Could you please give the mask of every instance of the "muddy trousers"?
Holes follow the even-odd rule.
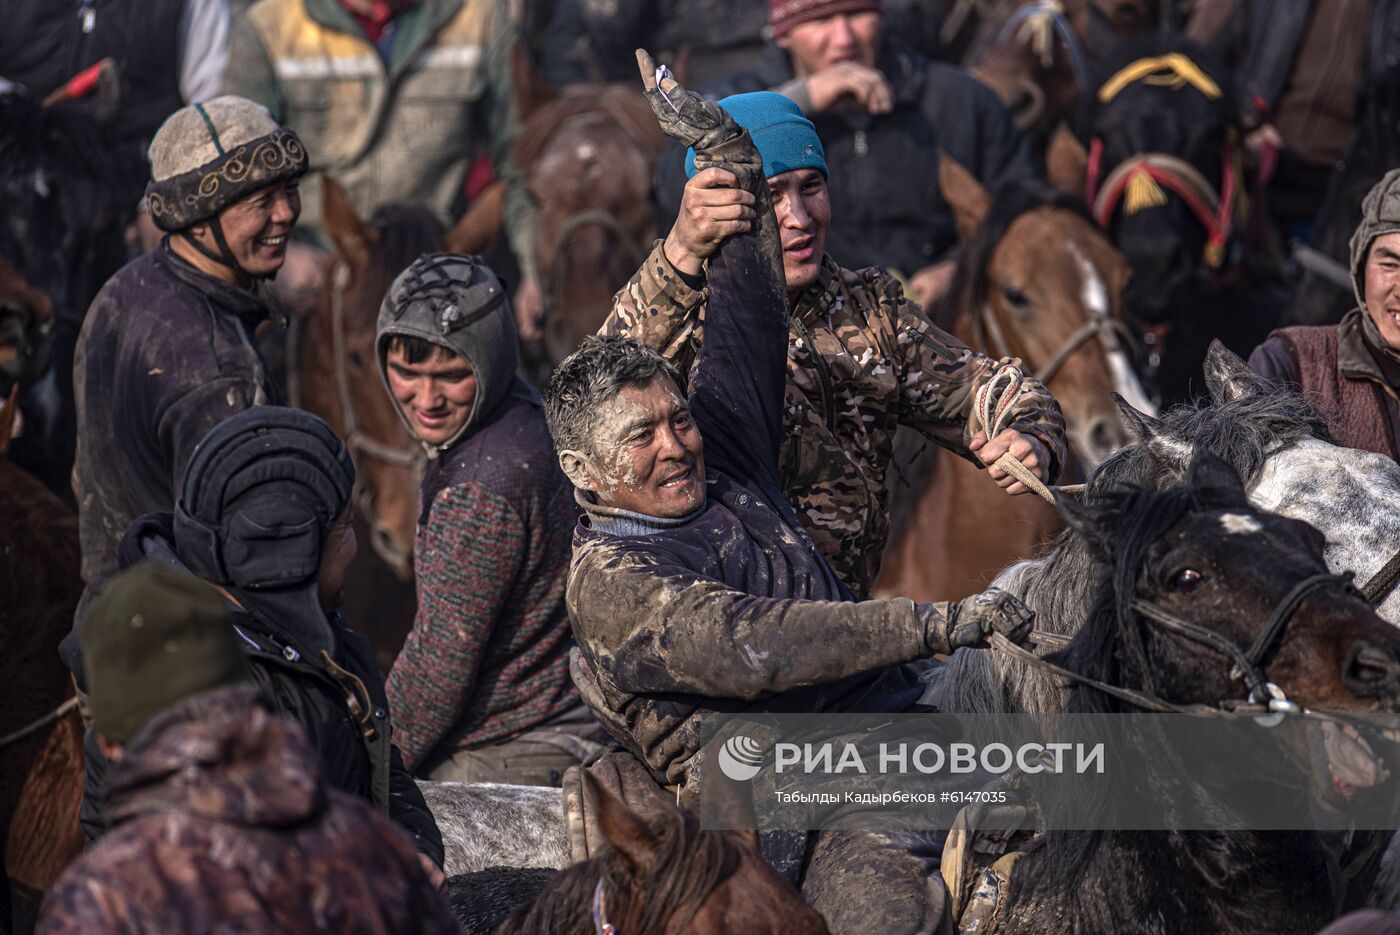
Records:
[[[564,732],[536,730],[502,742],[458,751],[432,768],[427,777],[434,781],[487,782],[521,785],[560,787],[565,769],[583,762],[599,745]]]
[[[814,833],[800,891],[805,901],[824,916],[833,935],[933,935],[950,935],[952,930],[946,893],[939,869],[944,832],[896,831],[823,831]]]

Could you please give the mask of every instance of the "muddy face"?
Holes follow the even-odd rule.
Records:
[[[592,457],[578,453],[565,453],[564,468],[576,485],[593,492],[601,505],[657,517],[679,518],[697,510],[705,501],[703,442],[686,401],[669,378],[660,375],[646,384],[625,386],[616,397],[599,407],[594,428]]]

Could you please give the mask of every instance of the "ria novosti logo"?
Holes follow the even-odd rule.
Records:
[[[764,752],[762,747],[758,742],[747,736],[735,735],[724,742],[718,754],[718,762],[721,770],[729,779],[737,781],[747,781],[753,779],[761,770]]]

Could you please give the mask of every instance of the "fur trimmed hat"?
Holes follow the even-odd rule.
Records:
[[[310,166],[306,150],[293,130],[279,125],[265,107],[238,96],[223,96],[183,107],[168,118],[157,132],[149,149],[152,177],[145,194],[152,221],[164,231],[178,231],[217,215],[219,211],[248,194],[273,183],[305,174]]]

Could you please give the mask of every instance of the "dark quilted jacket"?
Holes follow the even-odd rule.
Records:
[[[245,685],[194,695],[146,725],[114,767],[108,783],[113,831],[65,871],[44,902],[38,931],[44,933],[306,932],[364,933],[454,933],[458,929],[442,894],[430,883],[407,836],[364,801],[326,786],[319,761],[297,724],[273,714],[257,687]]]

